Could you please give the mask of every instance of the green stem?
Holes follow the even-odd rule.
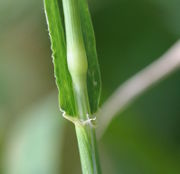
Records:
[[[87,126],[86,127],[78,125],[76,125],[76,131],[78,142],[78,143],[80,154],[81,163],[83,174],[99,174],[101,173],[98,156],[95,137],[95,132],[94,128],[91,128]]]
[[[80,154],[82,169],[84,174],[99,174],[101,173],[100,168],[98,156],[96,140],[95,130],[91,123],[89,124],[83,125],[77,124],[75,125],[78,142],[78,143]],[[79,85],[78,86],[74,84],[75,88],[74,90],[76,95],[75,97],[77,100],[77,106],[79,119],[88,120],[89,118],[87,114],[91,113],[90,112],[90,109],[89,104],[86,83],[79,83]],[[85,79],[84,82],[86,82]]]
[[[63,4],[65,20],[66,33],[67,49],[67,58],[68,68],[72,78],[75,98],[76,102],[76,108],[79,121],[80,120],[87,121],[91,112],[90,113],[90,108],[88,95],[87,88],[87,69],[88,69],[86,53],[84,45],[83,37],[81,28],[81,24],[78,6],[79,0],[63,0]],[[97,150],[95,130],[90,120],[89,124],[75,124],[76,133],[77,137],[80,154],[81,163],[82,167],[83,174],[101,174],[100,168]]]

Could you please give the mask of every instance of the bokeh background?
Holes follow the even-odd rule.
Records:
[[[50,43],[43,8],[43,0],[0,0],[0,174],[77,174],[81,173],[76,139],[73,125],[62,118],[58,108],[57,90],[55,86],[51,56]],[[177,71],[144,94],[122,113],[115,118],[110,125],[107,131],[99,142],[100,156],[103,172],[105,174],[180,174],[180,71]],[[102,81],[103,87],[101,105],[117,87],[134,74],[149,64],[160,56],[174,43],[180,38],[180,0],[89,0],[97,43],[97,47],[102,76]]]

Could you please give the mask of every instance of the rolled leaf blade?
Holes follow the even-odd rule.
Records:
[[[45,11],[46,15],[51,43],[51,47],[53,54],[54,73],[55,73],[56,82],[59,92],[59,98],[60,108],[68,114],[72,116],[76,116],[76,105],[74,97],[73,87],[72,80],[70,74],[68,70],[67,61],[66,45],[63,25],[62,20],[60,14],[60,10],[58,0],[44,0]],[[94,33],[90,15],[88,7],[86,0],[78,0],[81,24],[82,31],[85,48],[88,61],[87,85],[88,90],[88,94],[91,112],[90,114],[94,114],[97,110],[99,106],[100,95],[101,89],[101,82],[99,66],[97,58],[96,47]]]
[[[96,44],[94,32],[91,18],[88,7],[87,0],[78,0],[79,2],[79,6],[81,22],[81,26],[83,34],[83,36],[86,52],[87,57],[88,61],[88,65],[87,84],[88,92],[90,105],[91,111],[92,114],[96,112],[98,110],[100,98],[101,90],[101,80],[100,71],[97,54],[96,48]]]
[[[62,21],[61,19],[59,5],[57,0],[44,0],[44,4],[45,8],[46,18],[48,25],[49,32],[51,43],[51,48],[53,53],[52,57],[53,57],[54,70],[56,81],[57,86],[59,91],[59,98],[60,108],[66,112],[68,114],[72,116],[76,115],[75,102],[73,92],[72,82],[68,69],[67,65],[66,52],[66,46],[65,42],[64,31]]]

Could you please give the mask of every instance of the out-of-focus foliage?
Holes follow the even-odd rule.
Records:
[[[101,70],[103,91],[102,102],[122,83],[128,78],[157,58],[164,52],[179,38],[180,34],[179,20],[180,16],[180,1],[176,0],[136,0],[132,1],[126,0],[90,0],[90,5],[97,43],[98,54]],[[179,134],[180,130],[179,108],[180,104],[180,74],[177,72],[149,91],[134,104],[113,121],[107,132],[99,144],[103,173],[124,174],[161,174],[179,174],[180,170],[179,166],[180,160],[180,138]],[[13,125],[24,117],[20,112],[27,109],[30,104],[46,95],[55,88],[53,73],[46,27],[43,11],[43,5],[41,1],[34,1],[20,0],[16,1],[8,0],[1,0],[0,3],[0,69],[0,136],[1,152],[5,152],[2,144],[5,144],[9,134],[13,130]],[[63,151],[63,173],[79,173],[79,163],[76,146],[75,137],[72,137],[72,125],[69,124],[66,133],[69,138],[65,140],[66,146]],[[67,166],[68,161],[72,161],[72,167]]]
[[[59,112],[58,107],[57,93],[53,93],[42,101],[34,104],[34,106],[30,107],[28,111],[22,116],[24,118],[17,119],[9,132],[7,140],[4,144],[3,160],[2,164],[4,165],[3,174],[29,174],[36,173],[51,174],[49,173],[57,174],[61,168],[61,163],[60,159],[61,155],[64,129],[64,124],[63,120],[60,116]]]
[[[113,168],[117,170],[113,173],[150,173],[165,173],[167,174],[180,172],[179,164],[180,160],[179,141],[179,117],[180,113],[179,109],[180,97],[180,83],[179,72],[173,75],[140,98],[135,104],[114,120],[103,139],[102,143],[105,144],[108,154],[112,160]],[[152,1],[112,1],[94,15],[94,20],[97,42],[99,49],[100,64],[102,69],[104,96],[109,94],[121,83],[129,77],[157,58],[173,43],[180,37],[174,31],[179,28],[173,29],[173,25],[169,25],[167,15],[178,23],[179,15],[178,11],[176,16],[173,7],[171,11],[166,9],[167,1],[156,2]],[[180,2],[168,1],[176,6],[180,6]],[[112,46],[110,48],[110,42]]]

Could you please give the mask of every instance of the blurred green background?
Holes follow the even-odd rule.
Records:
[[[49,38],[43,8],[43,0],[0,0],[0,174],[77,174],[81,173],[76,139],[73,125],[62,118],[58,108],[57,91],[54,79]],[[134,74],[149,64],[160,56],[174,43],[180,38],[180,0],[89,0],[97,43],[97,48],[101,70],[103,86],[101,103],[106,100],[117,87]],[[115,118],[99,143],[100,158],[104,174],[180,174],[180,71],[178,71],[166,79],[147,92],[121,114]]]

